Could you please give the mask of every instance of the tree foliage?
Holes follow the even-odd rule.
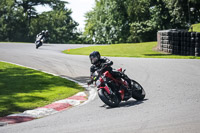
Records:
[[[134,42],[151,41],[156,40],[156,34],[158,30],[177,28],[186,29],[191,25],[189,24],[200,22],[200,1],[198,0],[147,0],[96,0],[96,4],[92,11],[88,12],[86,15],[86,23],[84,35],[87,41],[87,42],[100,43],[115,43]],[[193,7],[194,11],[189,11]]]
[[[95,0],[95,5],[92,10],[85,14],[86,22],[85,28],[83,33],[77,30],[78,23],[73,20],[71,16],[72,12],[66,5],[68,2],[60,0],[0,0],[0,41],[25,41],[34,42],[36,34],[37,34],[43,30],[49,30],[50,34],[49,42],[60,43],[85,43],[108,44],[137,42],[152,41],[156,40],[156,35],[158,30],[173,29],[188,29],[192,24],[200,22],[200,0]],[[38,5],[48,5],[53,10],[39,14],[38,14],[34,8]]]
[[[40,32],[43,30],[49,30],[50,34],[50,42],[59,43],[76,43],[81,39],[78,39],[79,35],[80,35],[77,31],[77,29],[78,23],[73,20],[71,16],[72,11],[67,8],[66,8],[65,4],[67,4],[68,3],[60,0],[14,0],[16,1],[10,0],[1,0],[0,3],[0,41],[25,41],[34,42],[35,40],[35,36]],[[46,5],[51,6],[52,10],[48,12],[43,12],[42,14],[38,14],[34,8],[38,5]]]
[[[119,5],[119,3],[123,3],[123,1],[119,0],[99,0],[101,1],[96,1],[96,6],[93,11],[87,13],[86,16],[87,20],[86,21],[86,25],[84,34],[88,40],[91,40],[88,42],[102,43],[106,43],[104,42],[111,43],[117,43],[125,41],[127,37],[126,32],[128,27],[128,22],[126,13],[123,11],[125,10],[125,6],[123,4]]]
[[[0,34],[0,40],[7,41],[13,41],[17,38],[21,38],[22,36],[23,35],[19,32],[25,32],[24,29],[25,28],[20,28],[19,25],[26,25],[22,20],[24,19],[23,10],[23,9],[15,5],[15,2],[11,0],[4,0],[0,1]],[[11,38],[12,34],[13,35],[15,34],[16,36]],[[16,34],[18,30],[19,34],[16,35]]]
[[[47,12],[45,12],[40,15],[36,18],[34,18],[31,24],[31,36],[33,36],[38,33],[42,30],[44,29],[48,29],[50,32],[50,42],[63,43],[73,43],[78,37],[78,33],[76,33],[76,26],[78,26],[78,23],[73,20],[71,16],[72,11],[67,9],[64,4],[65,3],[59,3],[61,4],[56,4],[58,5],[54,7],[53,6],[54,10]]]

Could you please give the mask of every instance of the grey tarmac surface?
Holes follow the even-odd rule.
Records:
[[[108,57],[114,62],[113,68],[117,68],[121,67],[127,69],[126,74],[131,78],[139,82],[144,88],[146,92],[146,98],[143,102],[138,102],[132,99],[126,102],[121,103],[118,108],[110,108],[104,105],[98,96],[92,101],[85,105],[72,108],[50,116],[28,122],[0,127],[0,133],[70,133],[80,133],[84,132],[91,133],[118,133],[122,132],[131,133],[193,133],[199,133],[200,129],[200,60],[176,59],[125,58]],[[85,83],[88,78],[90,63],[88,56],[68,55],[61,53],[62,50],[86,46],[88,45],[58,45],[46,44],[38,49],[35,49],[35,44],[4,44],[0,43],[0,60],[7,61],[31,67],[72,78]]]

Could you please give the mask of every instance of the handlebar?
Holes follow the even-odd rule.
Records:
[[[105,63],[102,68],[98,70],[97,71],[98,75],[97,76],[93,76],[95,77],[93,78],[89,81],[86,83],[89,85],[93,83],[94,81],[98,81],[97,80],[100,76],[101,74],[102,76],[102,71],[109,65],[105,65]]]
[[[109,65],[105,65],[105,63],[100,70],[97,70],[98,74],[102,74],[100,73]]]

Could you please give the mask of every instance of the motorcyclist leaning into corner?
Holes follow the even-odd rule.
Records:
[[[40,36],[41,34],[42,36],[42,40],[43,38],[44,42],[46,41],[47,43],[49,36],[49,31],[47,30],[42,30],[42,32],[41,32],[38,34],[37,34],[36,38]]]
[[[128,91],[131,91],[131,81],[128,77],[128,76],[121,72],[115,70],[111,67],[113,64],[113,62],[107,58],[106,57],[102,58],[101,57],[100,53],[97,51],[93,51],[89,56],[92,66],[90,68],[90,75],[91,79],[88,83],[88,85],[93,83],[93,78],[95,71],[99,70],[103,68],[104,68],[103,71],[103,72],[108,71],[112,74],[113,77],[117,78],[121,78],[128,82],[129,86]],[[106,68],[105,66],[106,64]]]

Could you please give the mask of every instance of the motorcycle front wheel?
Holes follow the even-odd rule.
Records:
[[[133,80],[132,81],[132,90],[133,88],[132,93],[132,97],[137,100],[143,100],[146,94],[142,86],[137,82]]]
[[[36,49],[38,49],[41,45],[42,47],[42,42],[37,42],[36,45]]]
[[[98,92],[98,94],[101,100],[107,105],[111,107],[117,107],[121,101],[118,96],[114,94],[112,95],[108,94],[104,89],[100,89]]]

